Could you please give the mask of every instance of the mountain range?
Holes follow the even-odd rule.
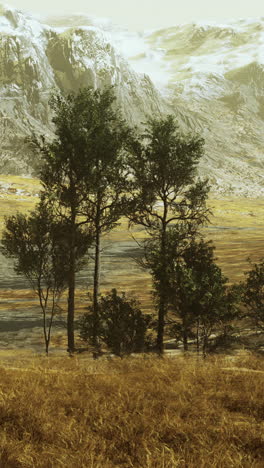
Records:
[[[264,196],[264,19],[244,19],[223,24],[211,23],[198,23],[178,25],[157,31],[135,32],[128,31],[106,20],[80,15],[37,19],[27,14],[9,7],[0,7],[0,173],[28,175],[34,173],[37,162],[28,151],[24,143],[25,136],[34,133],[52,137],[53,131],[49,101],[50,95],[55,91],[73,91],[83,86],[102,87],[110,84],[115,85],[118,101],[129,124],[141,125],[149,115],[175,114],[180,128],[185,132],[197,132],[205,138],[205,156],[199,167],[199,174],[209,176],[213,188],[219,195],[230,194],[252,197]]]

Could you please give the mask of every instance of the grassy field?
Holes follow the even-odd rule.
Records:
[[[20,351],[0,350],[0,468],[114,468],[262,468],[264,464],[264,404],[263,400],[264,368],[263,359],[248,355],[232,357],[211,357],[205,360],[181,356],[160,360],[152,356],[143,359],[105,360],[93,361],[84,353],[71,358],[57,356],[54,351],[49,358],[34,355],[24,349],[34,344],[43,347],[42,330],[23,329],[10,335],[9,345],[20,346]],[[264,199],[231,199],[209,199],[209,205],[213,212],[212,224],[204,229],[206,237],[214,241],[219,264],[232,283],[243,279],[243,272],[248,268],[247,257],[257,260],[264,255]],[[103,290],[108,290],[113,286],[137,294],[146,310],[152,307],[150,292],[151,284],[150,277],[136,267],[129,250],[133,242],[124,219],[120,226],[106,238],[105,243],[112,246],[112,254],[103,258]],[[0,176],[0,232],[3,226],[4,215],[14,214],[17,210],[25,212],[33,208],[37,200],[38,182],[33,179]],[[18,320],[38,304],[30,290],[1,290],[0,311],[10,307]],[[51,346],[66,349],[66,330],[54,331]],[[77,291],[77,315],[82,313],[87,303],[87,292],[84,288]],[[144,233],[138,229],[134,234],[139,240]]]
[[[224,358],[211,358],[204,361],[189,357],[167,358],[161,360],[151,356],[144,359],[104,360],[94,361],[84,356],[72,358],[50,358],[32,357],[28,354],[18,356],[1,352],[0,385],[0,468],[72,468],[76,466],[83,468],[110,468],[114,467],[131,468],[262,468],[264,464],[264,404],[263,399],[264,361],[250,354],[230,359]]]

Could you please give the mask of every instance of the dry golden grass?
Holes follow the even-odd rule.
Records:
[[[264,403],[263,399],[264,364],[262,359],[251,356],[231,359],[215,358],[199,361],[192,357],[166,358],[162,360],[152,357],[144,359],[100,360],[95,362],[84,356],[72,358],[55,357],[49,358],[39,357],[31,358],[28,354],[23,360],[6,362],[1,369],[0,390],[0,468],[55,467],[72,468],[76,467],[107,468],[115,467],[162,468],[182,467],[195,468],[228,468],[249,467],[262,468],[264,464]],[[244,368],[263,371],[263,372],[244,372]],[[235,370],[222,370],[235,366]]]

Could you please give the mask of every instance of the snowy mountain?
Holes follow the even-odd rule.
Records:
[[[27,174],[35,167],[35,161],[30,159],[24,144],[25,136],[33,133],[52,135],[51,113],[48,103],[51,93],[57,90],[72,91],[84,86],[101,87],[105,85],[115,85],[119,103],[129,123],[141,122],[149,114],[159,114],[166,110],[166,106],[147,75],[135,73],[120,54],[116,52],[108,37],[95,26],[60,28],[54,28],[41,24],[33,18],[16,10],[1,7],[0,12],[0,137],[1,150],[0,173]]]
[[[71,90],[83,86],[101,86],[115,83],[119,102],[129,122],[138,123],[144,121],[147,115],[159,115],[163,112],[174,112],[183,131],[197,131],[204,136],[206,143],[206,155],[201,164],[200,172],[209,176],[218,193],[233,193],[251,196],[264,196],[264,20],[244,20],[222,24],[187,24],[156,31],[137,33],[127,31],[107,20],[78,15],[44,19],[40,22],[29,16],[12,9],[2,8],[0,12],[0,96],[0,114],[2,157],[0,172],[27,173],[34,164],[26,154],[22,142],[25,135],[32,132],[53,134],[48,100],[51,92],[56,89]]]
[[[227,190],[238,192],[242,190],[244,194],[253,195],[264,194],[264,29],[264,19],[260,20],[243,20],[226,24],[205,24],[185,25],[155,32],[149,35],[146,39],[153,51],[164,51],[159,62],[169,76],[168,87],[171,93],[171,100],[179,117],[188,127],[195,128],[204,135],[206,142],[206,159],[203,164],[202,172],[209,175],[213,173],[213,180],[220,191],[224,181]]]

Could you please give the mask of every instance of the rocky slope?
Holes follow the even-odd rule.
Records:
[[[1,8],[0,13],[0,129],[1,159],[0,172],[29,173],[35,162],[30,159],[23,145],[24,136],[32,132],[52,134],[51,117],[48,102],[51,92],[56,89],[71,90],[83,86],[101,86],[115,83],[119,102],[129,122],[141,122],[148,114],[158,115],[162,112],[174,112],[182,129],[186,131],[197,131],[204,136],[206,143],[206,155],[201,165],[200,172],[209,176],[218,194],[231,193],[255,197],[264,196],[264,20],[243,20],[226,24],[189,24],[141,34],[125,31],[107,21],[79,15],[46,19],[42,24],[30,17],[15,10]]]
[[[200,172],[210,177],[213,187],[219,194],[232,193],[249,196],[264,196],[264,34],[264,19],[251,19],[221,24],[212,23],[206,24],[201,23],[180,25],[165,29],[143,33],[135,33],[123,30],[107,21],[77,15],[72,17],[51,18],[47,21],[55,27],[64,27],[96,24],[109,35],[114,46],[126,58],[135,71],[146,71],[170,106],[170,110],[176,114],[179,124],[183,130],[197,131],[204,136],[206,143],[206,155],[201,165]]]
[[[104,33],[94,26],[68,28],[63,31],[41,24],[33,18],[13,9],[5,9],[1,7],[0,12],[0,140],[1,150],[0,173],[27,174],[34,169],[35,163],[27,153],[24,143],[25,136],[33,132],[52,135],[51,115],[48,103],[51,93],[57,90],[72,91],[84,86],[100,87],[106,85],[115,85],[119,103],[128,121],[134,123],[143,120],[147,114],[158,114],[165,110],[166,106],[147,75],[135,73],[125,60],[116,51]]]
[[[150,33],[146,38],[151,49],[160,53],[159,66],[165,70],[168,77],[168,89],[171,94],[171,100],[181,121],[188,127],[195,128],[204,135],[206,142],[206,158],[202,165],[202,172],[209,175],[213,173],[212,180],[218,190],[233,191],[250,196],[264,194],[264,34],[264,20],[243,20],[222,25],[210,24],[185,25]]]

